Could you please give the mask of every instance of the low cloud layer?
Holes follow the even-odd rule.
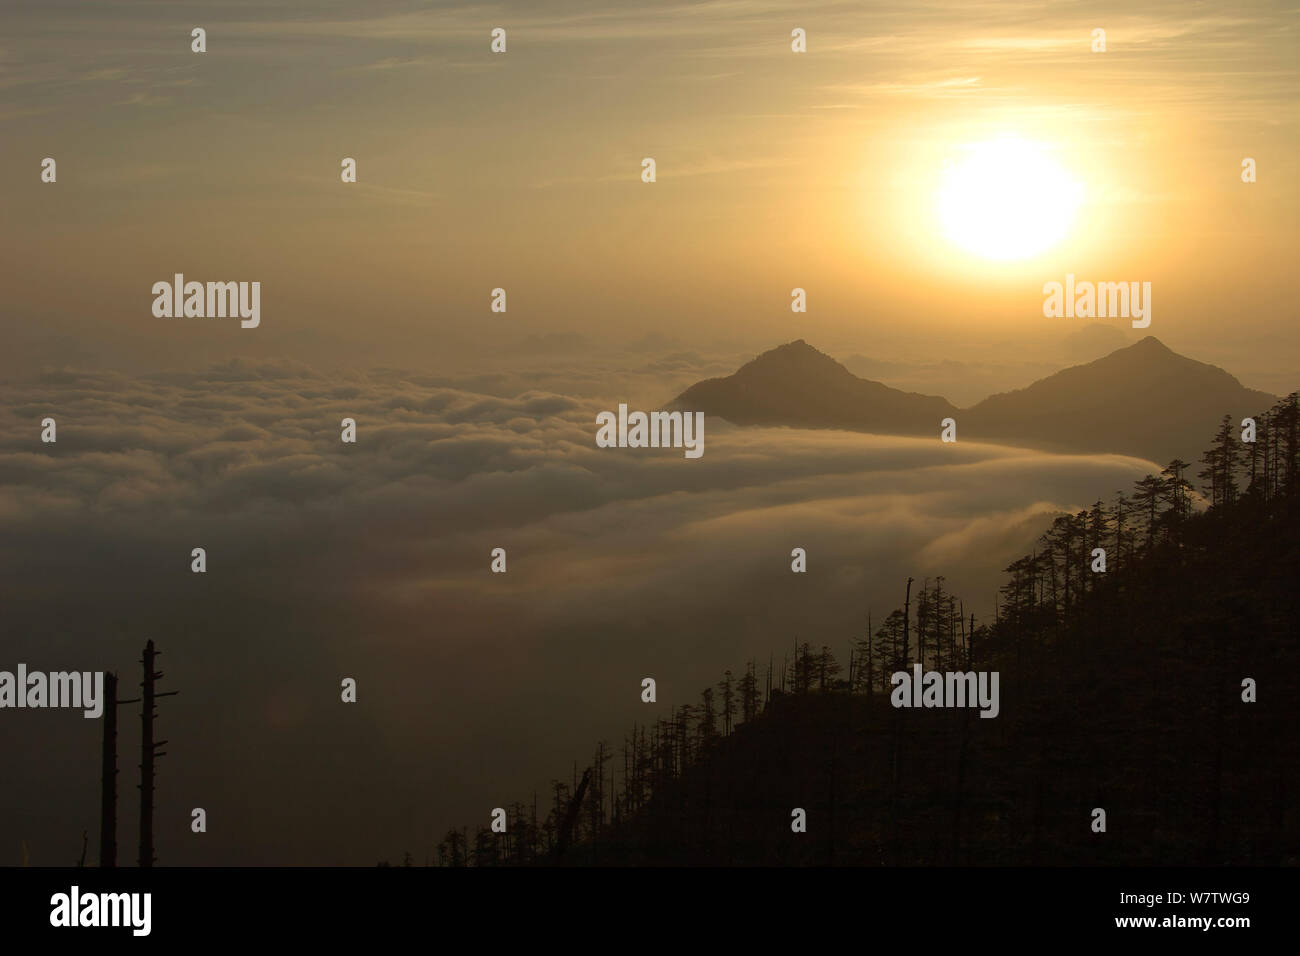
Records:
[[[615,403],[620,382],[562,387],[566,369],[474,382],[382,371],[338,379],[299,365],[234,362],[197,374],[142,377],[63,371],[5,389],[0,447],[0,584],[6,666],[119,670],[127,690],[138,680],[139,646],[152,637],[163,651],[164,687],[182,692],[161,705],[160,735],[172,741],[159,769],[157,842],[163,863],[370,863],[409,851],[421,862],[447,825],[485,821],[491,808],[527,796],[584,759],[597,738],[615,741],[632,720],[653,720],[722,676],[804,640],[845,653],[872,611],[878,619],[901,602],[904,579],[943,576],[977,616],[989,615],[1004,565],[1025,551],[1059,508],[1078,508],[1129,484],[1155,466],[1129,458],[1058,456],[987,445],[706,423],[704,457],[688,461],[678,449],[597,449],[595,414]],[[50,712],[9,712],[0,755],[8,769],[0,847],[27,845],[33,864],[66,864],[76,858],[81,828],[97,829],[99,723]],[[122,845],[131,846],[138,723],[124,715],[120,746]],[[636,407],[652,409],[659,366],[621,379]],[[705,360],[683,355],[667,373],[698,376]],[[660,704],[639,703],[640,679],[658,679]],[[189,833],[189,810],[208,809],[209,833]],[[808,550],[808,574],[790,573],[791,548]],[[358,703],[339,702],[341,678],[357,678]],[[489,553],[506,548],[508,574],[489,573]],[[39,422],[56,418],[58,444],[41,444]],[[208,573],[189,572],[193,547],[207,549]],[[340,442],[341,418],[357,420],[357,444]]]

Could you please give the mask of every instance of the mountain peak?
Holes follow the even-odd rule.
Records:
[[[944,398],[908,393],[857,377],[836,360],[800,339],[766,350],[728,377],[710,379],[694,384],[674,400],[673,406],[709,413],[738,424],[788,425],[792,426],[846,428],[896,434],[932,430],[943,417],[956,411]]]
[[[959,410],[942,397],[909,393],[860,377],[801,338],[763,352],[729,376],[699,381],[673,400],[673,407],[702,412],[739,424],[834,428],[932,438],[944,417],[959,417],[967,440],[998,441],[1062,451],[1135,455],[1159,461],[1188,456],[1227,412],[1235,418],[1261,411],[1276,402],[1276,397],[1246,388],[1225,370],[1178,354],[1153,335],[1148,336],[1086,364],[1071,366],[1018,390],[992,395],[969,409]]]
[[[741,367],[735,374],[743,378],[778,376],[785,380],[785,384],[792,384],[791,377],[819,376],[854,377],[844,366],[829,356],[810,345],[802,338],[766,351]]]
[[[967,436],[1026,443],[1055,450],[1122,453],[1165,462],[1176,456],[1187,457],[1227,412],[1235,418],[1261,411],[1276,402],[1275,396],[1248,389],[1224,369],[1176,353],[1154,336],[1147,335],[1137,342],[1088,363],[1064,369],[1021,389],[990,396],[966,412]]]
[[[790,355],[821,356],[830,358],[822,352],[809,344],[803,339],[798,339],[775,347],[759,355],[755,360],[774,355]]]
[[[1154,335],[1147,335],[1133,345],[1128,347],[1129,350],[1135,351],[1140,353],[1168,355],[1177,355]]]

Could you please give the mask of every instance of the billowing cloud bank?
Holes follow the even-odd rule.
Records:
[[[182,691],[161,707],[160,735],[172,740],[159,772],[158,854],[167,863],[369,863],[410,850],[420,862],[448,824],[475,821],[564,773],[600,736],[615,741],[630,721],[652,719],[732,670],[805,639],[845,654],[872,611],[879,617],[901,602],[904,579],[943,575],[976,615],[989,615],[1003,566],[1023,552],[1060,507],[1079,508],[1154,469],[1132,458],[1060,456],[982,445],[836,432],[737,428],[709,419],[703,458],[688,461],[679,449],[597,449],[594,414],[613,405],[585,389],[533,389],[477,391],[460,382],[383,371],[339,380],[293,364],[230,363],[199,375],[128,378],[111,373],[60,372],[5,389],[0,447],[0,592],[5,666],[118,670],[129,687],[138,681],[138,648],[152,636],[164,652],[165,687]],[[7,769],[0,846],[28,845],[33,864],[67,864],[80,852],[80,828],[97,829],[99,723],[61,712],[9,711],[0,756]],[[120,748],[123,860],[132,844],[138,739],[134,706],[123,716]],[[659,707],[639,703],[641,677],[658,678]],[[189,809],[208,809],[210,833],[189,833]],[[339,703],[339,681],[357,678],[358,703]],[[808,550],[808,574],[790,573],[790,550]],[[57,419],[58,444],[40,443],[40,420]],[[489,573],[489,553],[506,548],[508,573]],[[192,548],[207,549],[207,574],[189,572]],[[340,442],[342,418],[357,420],[357,444]]]

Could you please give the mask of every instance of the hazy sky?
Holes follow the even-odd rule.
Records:
[[[703,459],[594,447],[594,414],[624,401],[647,410],[775,345],[802,338],[865,375],[968,403],[1147,334],[1275,394],[1295,389],[1300,350],[1294,290],[1297,208],[1297,8],[1275,3],[783,3],[743,0],[698,3],[74,2],[5,0],[0,12],[0,607],[5,666],[118,670],[133,684],[142,641],[158,640],[169,685],[157,841],[164,863],[358,863],[425,853],[448,826],[486,822],[489,808],[527,797],[636,719],[650,720],[799,635],[844,653],[866,620],[899,604],[904,580],[943,574],[978,616],[988,616],[1005,564],[1024,553],[1056,512],[1106,497],[1157,466],[1118,456],[1058,456],[976,444],[708,424]],[[71,863],[97,819],[99,723],[68,712],[6,711],[0,743],[0,862]],[[950,242],[940,225],[942,183],[981,143],[1033,142],[1083,197],[1061,243],[1021,261],[988,261]],[[1043,284],[1065,277],[1153,283],[1152,326],[1042,317]],[[190,280],[261,282],[261,321],[155,318],[152,285],[180,271]],[[135,741],[123,735],[122,859],[131,859]],[[659,676],[661,709],[649,715],[638,701],[641,677]],[[192,806],[210,810],[210,833],[198,843],[187,827]],[[491,548],[508,548],[509,574],[488,573]],[[209,573],[189,574],[190,549],[208,548]],[[339,679],[358,678],[358,704],[339,703]],[[359,420],[358,445],[338,441],[342,416]],[[809,574],[788,572],[794,546],[808,548]],[[38,442],[44,415],[58,419],[58,444]],[[507,29],[508,53],[489,52],[492,28]],[[791,288],[807,289],[809,312],[791,313]],[[359,182],[340,182],[342,158],[357,159]],[[494,287],[507,289],[508,313],[488,310]],[[57,159],[57,183],[40,182],[42,158]],[[207,53],[191,53],[192,28],[207,29]],[[1258,183],[1241,182],[1242,158],[1257,160]],[[791,53],[792,29],[807,30],[807,53]],[[642,158],[656,159],[658,182],[641,182]],[[1106,53],[1090,52],[1095,28],[1106,30]]]
[[[806,4],[735,0],[687,4],[333,2],[101,3],[7,2],[0,15],[4,324],[13,330],[0,370],[18,375],[44,364],[145,369],[200,365],[231,354],[298,359],[327,367],[488,365],[507,343],[562,332],[624,344],[655,330],[690,347],[728,346],[750,354],[800,336],[830,352],[906,361],[1025,359],[1062,364],[1061,340],[1083,322],[1042,318],[1042,283],[1065,275],[1153,282],[1154,333],[1175,349],[1228,368],[1252,386],[1284,391],[1300,353],[1291,277],[1297,216],[1297,11],[1293,4],[1055,3]],[[944,166],[968,146],[1009,135],[1037,142],[1085,191],[1069,237],[1046,255],[1010,264],[984,262],[946,241],[936,226],[935,199]],[[264,320],[257,331],[205,320],[170,322],[152,317],[150,286],[181,271],[191,278],[261,280]],[[790,289],[808,289],[809,313],[791,314]],[[508,289],[508,314],[489,313],[492,288]],[[58,160],[58,183],[40,183],[40,159]],[[357,159],[359,183],[340,182],[342,157]],[[489,32],[507,29],[508,53],[492,55]],[[1258,160],[1258,183],[1239,181],[1244,156]],[[207,53],[190,52],[192,27],[207,29]],[[808,53],[790,52],[792,28],[807,30]],[[642,184],[640,161],[655,157],[659,181]],[[1090,52],[1094,28],[1106,30],[1107,52]]]

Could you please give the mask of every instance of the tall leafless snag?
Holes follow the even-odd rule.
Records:
[[[605,824],[604,808],[606,795],[605,782],[605,767],[611,758],[611,754],[604,740],[598,742],[592,764],[595,774],[590,796],[587,801],[588,813],[588,839],[598,848]]]
[[[590,782],[591,770],[586,769],[572,799],[569,803],[559,827],[555,853],[557,859],[562,858],[571,842],[580,814],[582,802]]]
[[[155,659],[161,652],[156,651],[153,640],[148,640],[144,649],[141,661],[143,666],[142,703],[141,783],[138,785],[141,793],[139,835],[139,852],[138,865],[143,868],[151,867],[155,861],[153,843],[153,827],[155,759],[167,753],[158,749],[169,742],[165,740],[154,742],[154,721],[156,717],[155,703],[158,698],[176,695],[176,691],[160,693],[155,692],[155,682],[165,675],[154,670]]]
[[[117,854],[116,826],[117,819],[117,707],[122,704],[139,702],[139,699],[119,700],[117,696],[118,680],[116,673],[105,674],[105,700],[103,714],[103,733],[101,763],[101,791],[100,868],[116,868]]]
[[[903,639],[904,647],[908,649],[910,642],[910,637],[909,633],[910,623],[910,596],[913,579],[909,577],[906,583],[906,590],[904,606],[903,633]]]

